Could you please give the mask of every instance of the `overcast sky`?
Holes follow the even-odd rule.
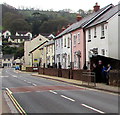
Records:
[[[27,7],[32,7],[41,9],[45,10],[50,9],[56,10],[56,11],[64,9],[70,9],[76,12],[80,9],[86,10],[93,9],[93,7],[97,1],[98,3],[99,4],[101,8],[111,3],[114,5],[117,5],[120,0],[0,0],[0,4],[2,3],[6,3],[15,7],[18,8],[22,6]]]

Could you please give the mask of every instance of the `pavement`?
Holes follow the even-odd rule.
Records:
[[[96,83],[96,86],[94,86],[94,83],[89,83],[89,86],[88,83],[80,81],[81,80],[76,80],[63,78],[54,76],[44,75],[36,73],[32,74],[34,76],[40,77],[48,79],[60,81],[71,84],[75,85],[82,86],[94,89],[103,91],[107,91],[108,92],[120,94],[120,87],[107,85],[103,83]]]

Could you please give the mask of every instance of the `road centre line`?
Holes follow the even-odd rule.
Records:
[[[63,95],[60,96],[62,97],[69,100],[73,102],[74,102],[76,101],[72,99]]]
[[[83,106],[90,109],[100,113],[104,114],[105,112],[99,110],[89,106],[85,104],[80,104]]]
[[[34,86],[38,86],[37,85],[33,83],[32,85]]]
[[[48,90],[52,93],[56,94],[58,93],[51,90]]]

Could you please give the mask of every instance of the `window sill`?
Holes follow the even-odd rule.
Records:
[[[101,36],[101,39],[105,39],[104,35],[102,38]]]
[[[91,42],[91,40],[88,40],[88,42]]]

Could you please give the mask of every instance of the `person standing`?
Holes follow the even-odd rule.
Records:
[[[105,66],[103,66],[102,71],[102,82],[105,83],[106,83],[106,79],[107,71],[106,73],[107,69]]]
[[[102,82],[102,71],[103,65],[101,60],[99,60],[98,63],[96,70],[96,82],[102,83],[100,82]]]
[[[109,85],[109,75],[110,71],[112,68],[110,64],[108,64],[107,67],[106,73],[107,71],[106,80],[106,84]]]

